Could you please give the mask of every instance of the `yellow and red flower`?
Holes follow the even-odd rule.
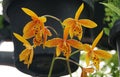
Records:
[[[87,28],[93,28],[97,26],[98,25],[94,22],[88,19],[81,19],[79,20],[80,15],[83,10],[84,6],[83,2],[82,4],[77,11],[75,15],[75,18],[68,18],[63,21],[63,26],[64,24],[65,28],[69,28],[69,33],[71,38],[73,38],[73,36],[79,37],[77,38],[80,40],[81,40],[83,32],[82,27],[83,26]]]
[[[31,10],[27,8],[22,8],[22,9],[26,14],[30,16],[32,20],[26,24],[23,30],[23,37],[26,39],[28,39],[35,36],[35,35],[39,28],[40,30],[43,29],[44,25],[44,24],[47,20],[45,16],[44,18],[44,16],[38,17],[38,15]],[[36,26],[37,26],[37,27],[36,28]]]
[[[65,57],[68,59],[70,57],[71,51],[71,46],[74,48],[78,49],[82,49],[82,43],[76,40],[72,39],[67,39],[68,35],[66,33],[68,32],[67,28],[64,30],[63,39],[61,38],[54,38],[50,40],[48,40],[45,44],[45,46],[50,47],[56,47],[56,56],[58,56],[62,53],[60,52],[63,52]]]
[[[100,33],[96,38],[92,44],[92,46],[91,46],[88,44],[84,44],[83,47],[84,45],[84,50],[87,52],[86,57],[86,63],[88,66],[91,58],[93,62],[93,63],[98,71],[99,68],[100,58],[107,59],[111,58],[113,56],[111,54],[104,50],[98,49],[99,50],[94,50],[94,49],[101,38],[103,34],[103,31],[100,32]]]
[[[28,41],[18,34],[17,33],[13,33],[13,34],[19,41],[23,43],[23,44],[26,48],[20,53],[19,58],[20,61],[24,61],[24,64],[27,64],[28,69],[29,67],[32,62],[34,53],[33,48],[33,47]]]
[[[48,28],[47,30],[47,26],[46,28],[44,24],[47,20],[46,17],[43,16],[39,17],[38,16],[37,14],[36,14],[31,10],[27,8],[22,8],[22,9],[25,13],[31,17],[32,21],[28,22],[25,26],[23,30],[23,36],[26,40],[27,39],[34,37],[33,39],[34,47],[39,46],[40,46],[42,43],[44,47],[44,43],[46,42],[47,38],[47,36],[51,36],[52,35],[50,31],[49,30]]]

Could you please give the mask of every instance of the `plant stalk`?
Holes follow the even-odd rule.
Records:
[[[66,60],[68,69],[68,71],[70,75],[70,77],[72,77],[72,75],[70,65],[69,60]]]
[[[52,72],[55,60],[56,60],[55,56],[54,54],[52,61],[49,72],[48,77],[51,77]]]

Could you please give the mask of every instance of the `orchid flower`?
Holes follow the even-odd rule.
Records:
[[[13,33],[13,34],[19,41],[23,43],[23,44],[26,48],[20,53],[19,58],[20,61],[24,61],[24,64],[27,64],[28,69],[29,67],[32,62],[34,53],[33,48],[33,47],[28,41],[18,34],[17,33]]]
[[[113,56],[111,54],[104,50],[99,50],[101,49],[96,50],[94,49],[101,38],[103,34],[103,31],[101,31],[94,41],[91,47],[89,44],[84,44],[83,47],[84,45],[84,50],[87,52],[86,57],[86,63],[88,66],[91,58],[93,62],[93,63],[98,71],[99,68],[100,58],[107,59],[111,58]]]
[[[38,27],[38,26],[36,28],[36,25],[39,25],[39,29],[41,30],[44,26],[44,24],[47,20],[46,17],[43,16],[39,17],[38,16],[38,15],[31,10],[27,8],[22,8],[22,9],[26,14],[30,16],[32,20],[26,24],[23,30],[23,37],[26,39],[28,39],[35,36],[35,34],[38,30],[37,31]]]
[[[33,39],[34,47],[39,46],[42,44],[43,44],[43,48],[46,41],[47,41],[47,37],[52,35],[50,31],[47,27],[42,28],[44,29],[38,31],[38,33],[36,33],[35,37]]]
[[[63,26],[64,24],[65,28],[69,28],[69,33],[71,38],[73,38],[73,36],[79,37],[77,38],[80,40],[81,40],[83,32],[82,27],[83,26],[87,28],[93,28],[97,26],[98,25],[94,22],[88,19],[81,19],[79,20],[80,15],[83,10],[84,6],[83,2],[77,11],[75,15],[75,18],[68,18],[63,21]]]
[[[68,33],[67,27],[64,31],[63,39],[61,38],[54,38],[50,40],[46,41],[45,46],[48,47],[56,47],[56,56],[59,56],[61,53],[62,51],[64,54],[64,55],[66,58],[67,60],[70,56],[71,50],[71,45],[73,48],[80,49],[82,48],[82,43],[76,40],[72,39],[67,39],[68,35],[65,33]]]
[[[39,46],[42,44],[43,44],[43,47],[47,39],[47,36],[51,36],[52,35],[50,31],[48,31],[50,30],[46,28],[44,24],[47,20],[46,17],[42,16],[43,17],[38,17],[37,14],[36,14],[32,11],[31,10],[26,8],[22,8],[23,11],[32,18],[32,21],[28,22],[25,26],[23,30],[23,37],[27,39],[32,38],[30,37],[35,37],[33,39],[34,47]]]

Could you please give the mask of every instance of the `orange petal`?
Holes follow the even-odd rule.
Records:
[[[47,41],[47,37],[52,35],[50,31],[48,30],[50,29],[44,28],[43,31],[44,29],[43,34],[43,48],[46,41]]]
[[[41,16],[40,18],[39,16],[39,20],[44,23],[48,20],[47,19],[45,16]]]
[[[44,27],[45,32],[44,30],[44,34],[47,34],[48,36],[52,36],[52,34],[49,29],[45,28]]]
[[[99,66],[100,60],[97,55],[94,54],[93,58],[92,56],[93,63],[95,66],[97,70],[99,70]]]
[[[24,28],[23,31],[23,37],[26,39],[32,38],[35,34],[35,30],[34,29],[35,24],[32,20],[31,22],[27,23]]]
[[[98,57],[106,59],[109,59],[113,56],[111,54],[104,50],[94,50],[94,52]]]
[[[83,50],[87,52],[91,52],[92,51],[90,45],[88,44],[83,44]]]
[[[74,36],[77,36],[79,40],[81,40],[83,32],[82,30],[82,26],[75,26],[74,29],[73,34],[74,32]]]
[[[69,29],[69,27],[65,27],[64,30],[63,39],[66,40],[67,40],[70,27]]]
[[[87,72],[83,69],[85,68],[82,68],[82,72],[80,77],[88,77],[87,74]]]
[[[31,10],[27,8],[22,8],[23,11],[28,15],[32,17],[36,17],[37,18],[38,17],[36,13],[35,13]]]
[[[94,68],[83,68],[85,72],[89,73],[93,73],[94,72]]]
[[[67,44],[65,50],[64,52],[63,50],[64,55],[66,58],[68,60],[70,56],[71,52],[71,48],[69,44]]]
[[[67,43],[68,43],[73,47],[77,49],[83,49],[83,44],[82,43],[78,41],[73,39],[69,39],[68,41],[67,39]]]
[[[71,25],[75,24],[75,20],[72,18],[68,18],[63,21],[63,25],[69,27],[67,26],[71,27]]]
[[[77,19],[78,20],[82,11],[83,11],[84,5],[84,3],[82,3],[77,11],[75,15],[75,19]]]
[[[70,27],[69,33],[70,35],[71,40],[72,39],[74,34],[73,27]]]
[[[34,53],[32,48],[30,52],[29,50],[30,54],[29,59],[29,63],[27,67],[28,68],[30,67],[28,66],[32,63],[33,59],[33,57]]]
[[[45,46],[50,47],[54,47],[63,42],[63,39],[59,38],[53,38],[53,39],[46,41]]]
[[[20,53],[19,58],[19,60],[22,61],[26,59],[30,53],[28,50],[29,49],[25,49]]]
[[[13,33],[14,36],[21,42],[26,45],[27,45],[31,46],[29,42],[24,38],[18,34],[17,33]]]
[[[90,53],[87,53],[85,59],[87,66],[89,65],[90,61],[90,56],[91,58]]]
[[[96,23],[88,19],[80,19],[79,21],[79,25],[80,24],[85,27],[90,28],[94,28],[98,25]]]
[[[77,36],[80,41],[82,38],[83,32],[82,32]]]
[[[59,45],[56,47],[56,56],[58,56],[62,53],[61,52]]]
[[[103,34],[103,29],[95,39],[93,43],[92,44],[92,49],[94,49],[94,48],[97,44],[101,38]]]

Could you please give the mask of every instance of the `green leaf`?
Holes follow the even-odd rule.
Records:
[[[106,35],[109,35],[110,29],[109,28],[105,28],[103,29]]]
[[[110,3],[100,3],[104,5],[116,13],[120,16],[120,9],[114,5]]]

